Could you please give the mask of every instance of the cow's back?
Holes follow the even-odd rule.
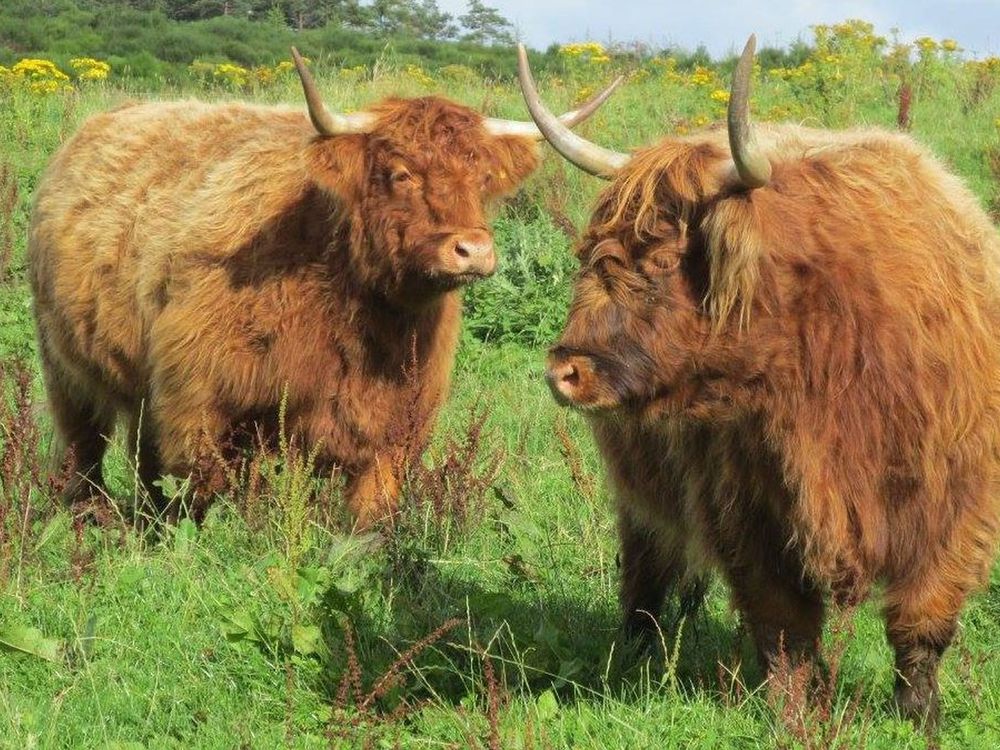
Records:
[[[231,254],[263,223],[305,190],[300,146],[312,134],[304,114],[285,109],[181,102],[129,106],[93,117],[55,154],[37,193],[30,232],[28,258],[43,356],[55,359],[84,384],[97,380],[125,402],[142,396],[148,330],[162,306],[169,287],[194,257]]]

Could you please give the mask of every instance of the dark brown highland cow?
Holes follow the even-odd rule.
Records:
[[[496,262],[485,209],[491,200],[514,189],[536,167],[538,131],[534,124],[494,120],[441,98],[390,99],[358,114],[342,115],[327,111],[310,76],[296,53],[310,117],[295,109],[232,104],[152,103],[126,107],[91,118],[54,158],[37,193],[28,251],[41,358],[55,425],[75,460],[76,480],[67,491],[71,501],[103,490],[101,463],[117,414],[128,416],[130,437],[138,436],[139,474],[159,503],[152,481],[164,472],[187,476],[200,440],[221,441],[239,425],[274,420],[287,392],[286,422],[307,448],[319,445],[319,468],[341,467],[348,478],[347,504],[362,526],[393,508],[403,463],[422,448],[448,387],[460,317],[459,286],[492,273]],[[570,126],[595,111],[615,84],[582,108],[563,117]],[[401,435],[400,416],[409,413],[410,429]]]
[[[543,108],[521,52],[521,81],[533,117],[558,151],[591,173],[611,178],[577,251],[580,265],[566,331],[549,355],[547,376],[556,399],[586,412],[616,488],[622,563],[621,600],[628,630],[646,629],[670,588],[706,564],[720,568],[751,630],[764,665],[772,668],[782,647],[793,657],[810,659],[818,645],[827,594],[842,602],[859,600],[877,583],[883,584],[887,633],[896,653],[898,706],[911,717],[937,717],[937,664],[952,639],[963,601],[987,576],[998,530],[1000,463],[1000,237],[970,192],[910,137],[873,129],[832,132],[789,125],[749,128],[748,93],[754,47],[752,37],[734,74],[728,127],[665,141],[629,156],[597,147],[567,131]]]

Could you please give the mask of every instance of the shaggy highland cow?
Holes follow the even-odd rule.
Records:
[[[873,129],[833,132],[786,125],[750,128],[747,102],[755,41],[752,36],[734,74],[728,129],[712,129],[625,155],[590,144],[559,125],[541,103],[521,50],[521,83],[533,117],[557,151],[588,172],[611,179],[577,248],[580,265],[566,330],[548,357],[547,377],[556,399],[586,413],[616,489],[622,565],[621,600],[628,632],[649,628],[669,589],[709,565],[721,569],[751,630],[764,667],[772,668],[781,651],[808,664],[819,645],[826,596],[853,603],[882,583],[887,633],[896,655],[898,705],[909,717],[935,719],[938,709],[936,672],[964,601],[988,573],[997,535],[1000,496],[1000,237],[969,191],[908,136]]]
[[[31,224],[28,254],[41,358],[49,400],[59,434],[72,451],[76,478],[66,492],[71,501],[103,491],[101,462],[118,413],[126,415],[139,458],[139,473],[157,505],[164,505],[152,482],[164,472],[186,477],[201,440],[220,442],[243,425],[273,423],[286,392],[286,423],[308,449],[319,445],[319,468],[340,467],[347,476],[346,502],[362,527],[384,515],[396,502],[402,464],[422,449],[448,387],[460,319],[460,286],[493,273],[496,258],[486,212],[489,201],[513,190],[536,167],[538,130],[532,123],[494,120],[441,98],[391,99],[351,115],[329,113],[300,57],[293,51],[308,105],[309,119],[299,110],[238,104],[156,103],[128,106],[91,118],[56,155],[39,188]],[[617,82],[585,106],[564,116],[567,126],[585,119],[610,93]]]

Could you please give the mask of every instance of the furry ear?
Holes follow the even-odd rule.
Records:
[[[701,229],[706,240],[710,279],[707,304],[715,326],[722,327],[735,309],[738,313],[740,327],[748,325],[752,299],[757,285],[760,259],[763,246],[756,206],[750,193],[740,193],[721,201],[708,211],[701,223]]]
[[[487,191],[492,195],[503,195],[514,191],[538,167],[539,159],[537,144],[531,139],[519,136],[502,136],[492,138],[489,148],[492,165],[491,174],[493,178]]]
[[[359,134],[330,137],[321,137],[314,140],[307,154],[307,167],[310,176],[315,183],[337,197],[342,203],[354,203],[362,198],[366,169],[366,135]]]

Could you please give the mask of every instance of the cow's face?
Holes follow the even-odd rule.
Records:
[[[518,136],[493,136],[486,131],[479,113],[438,98],[429,98],[387,101],[373,110],[378,118],[369,133],[332,139],[325,146],[331,157],[327,173],[351,220],[353,260],[369,285],[398,302],[419,302],[493,273],[497,264],[488,213],[492,200],[515,189],[538,163],[534,141]]]
[[[618,236],[587,234],[578,253],[581,265],[566,326],[560,341],[549,352],[546,377],[558,402],[587,410],[606,410],[621,407],[641,410],[657,402],[670,399],[687,388],[711,329],[702,307],[708,281],[708,269],[699,237],[675,224],[663,223],[658,229],[656,242],[639,244],[628,231]]]

